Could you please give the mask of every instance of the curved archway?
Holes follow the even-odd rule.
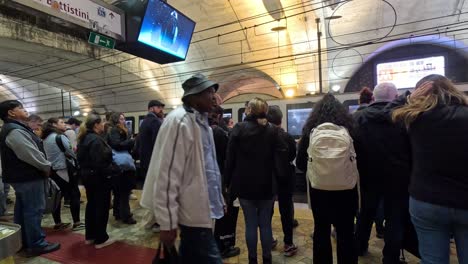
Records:
[[[227,76],[220,77],[216,77],[216,73],[212,74],[214,80],[218,82],[220,86],[218,92],[224,102],[225,101],[242,94],[265,94],[270,96],[274,98],[282,98],[284,97],[280,88],[279,84],[271,77],[265,73],[259,70],[255,69],[242,70],[237,73]]]

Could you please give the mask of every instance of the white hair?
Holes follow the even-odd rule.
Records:
[[[381,83],[376,86],[373,91],[373,95],[374,99],[376,102],[381,101],[386,101],[388,102],[393,100],[398,96],[398,92],[396,87],[393,83],[387,82],[383,83]]]

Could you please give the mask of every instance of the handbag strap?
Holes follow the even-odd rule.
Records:
[[[61,135],[59,134],[57,134],[55,138],[55,141],[60,150],[64,153],[66,153],[66,152],[65,148],[61,139]]]
[[[66,152],[65,146],[63,144],[63,140],[62,142],[61,135],[59,134],[57,134],[55,138],[55,141],[57,145],[61,151],[63,154],[64,152],[64,154],[66,158],[76,160],[74,157],[70,156],[70,154]]]

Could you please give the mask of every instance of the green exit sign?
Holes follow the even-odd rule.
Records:
[[[104,36],[98,34],[94,32],[90,32],[88,43],[103,47],[110,49],[113,49],[115,45],[115,40],[111,38]]]

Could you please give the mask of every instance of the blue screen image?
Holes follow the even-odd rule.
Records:
[[[349,113],[353,114],[352,113],[356,112],[360,105],[350,105],[349,107],[348,105]]]
[[[311,112],[312,112],[313,108],[304,108],[300,109],[288,109],[287,114],[288,114],[287,125],[287,132],[292,135],[295,136],[301,136],[303,127],[307,119]]]
[[[146,11],[139,34],[138,41],[182,59],[186,57],[193,32],[195,27],[195,23],[179,12],[170,6],[159,0],[149,0]]]

